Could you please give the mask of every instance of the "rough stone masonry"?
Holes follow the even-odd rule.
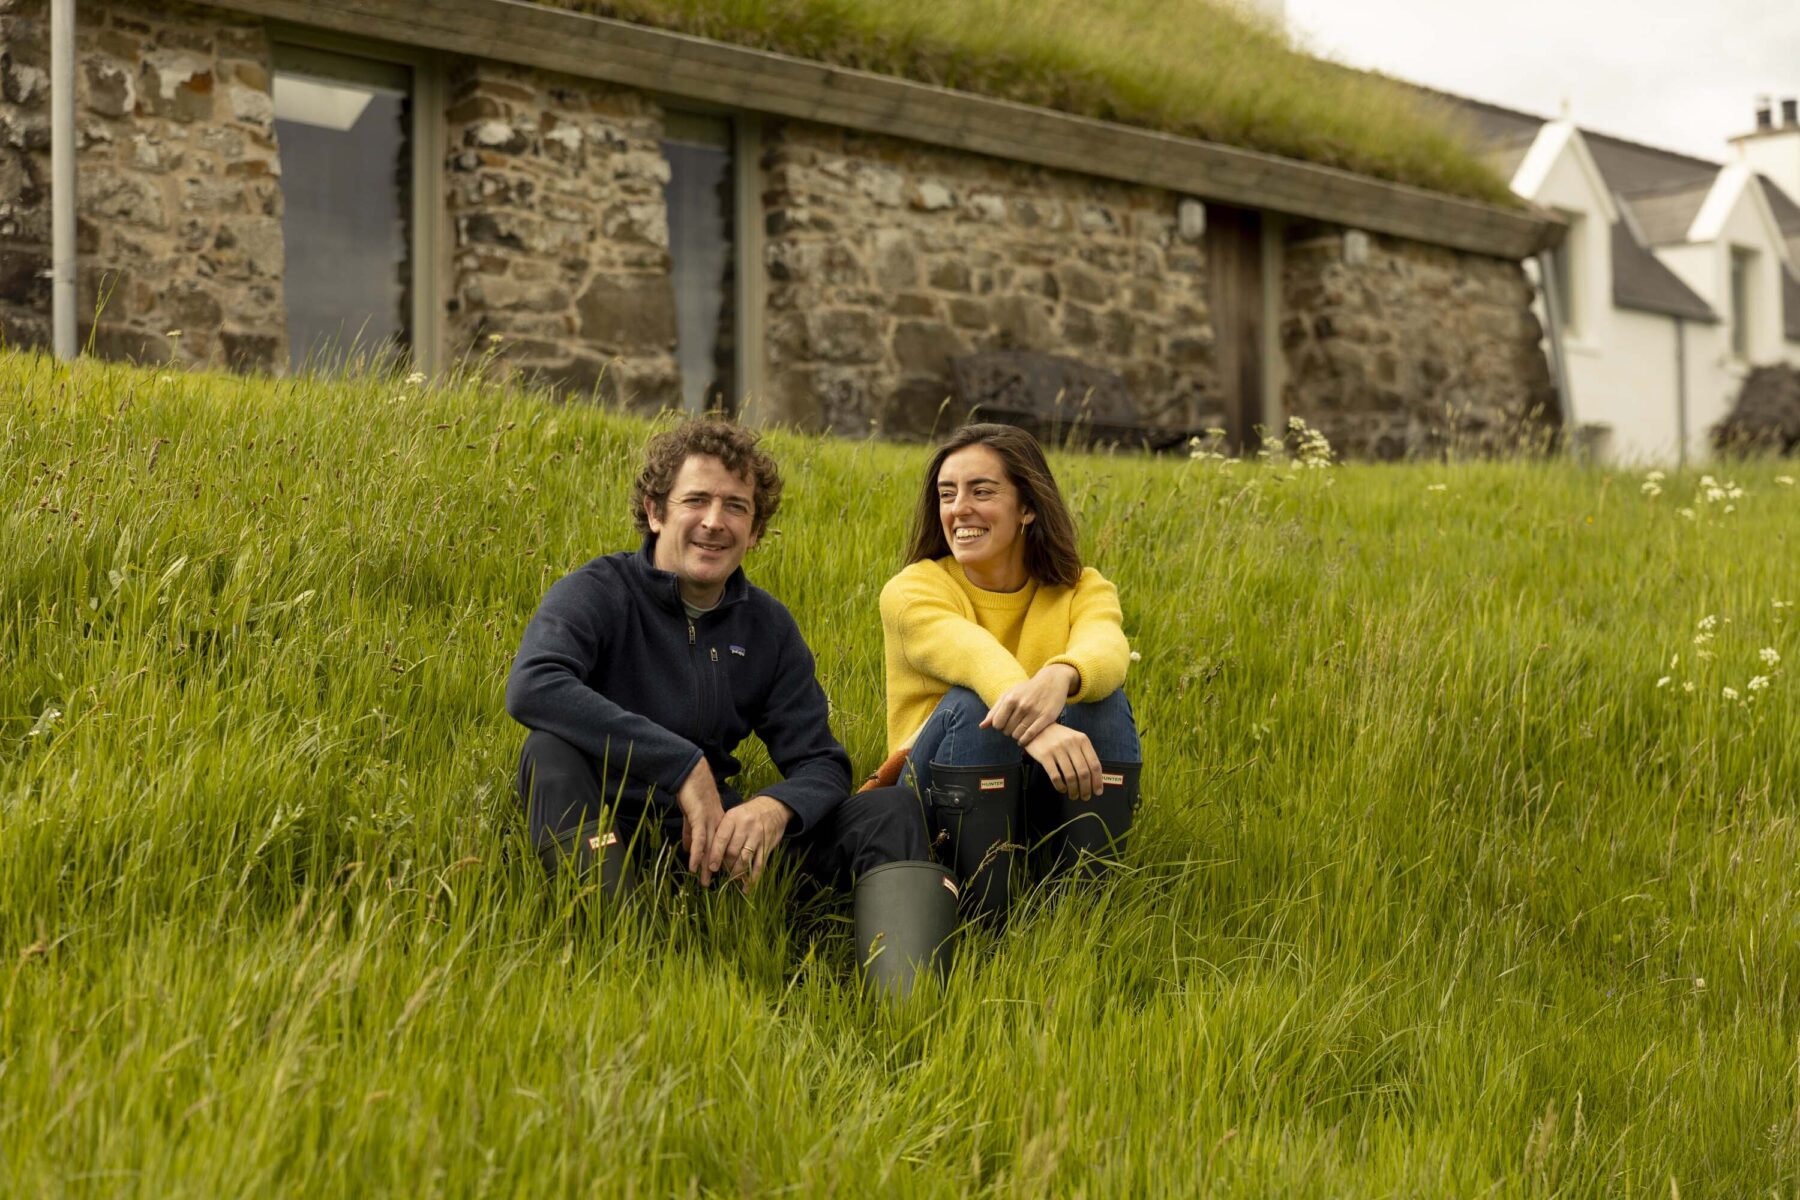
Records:
[[[281,288],[283,252],[269,44],[260,21],[192,5],[150,2],[131,4],[80,4],[77,33],[78,297],[82,341],[103,357],[256,370],[281,370],[288,358]],[[8,344],[48,344],[50,269],[48,15],[45,0],[0,0],[0,337]]]

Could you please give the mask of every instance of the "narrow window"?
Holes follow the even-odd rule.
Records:
[[[275,55],[274,102],[282,171],[285,296],[292,368],[335,371],[354,361],[386,363],[403,355],[412,346],[412,69],[403,65],[300,47],[277,46]]]
[[[735,197],[732,124],[728,119],[682,113],[668,113],[662,149],[671,170],[665,190],[677,325],[677,356],[684,408],[692,413],[715,408],[736,410]]]
[[[1565,336],[1579,339],[1581,332],[1582,306],[1580,302],[1580,283],[1583,265],[1582,242],[1585,230],[1585,221],[1581,214],[1565,211],[1560,211],[1567,224],[1567,234],[1552,256],[1553,268],[1552,282],[1559,316]]]
[[[1755,251],[1733,246],[1730,255],[1730,305],[1732,350],[1735,357],[1743,361],[1749,361],[1751,348],[1750,325],[1753,318],[1751,292],[1753,271],[1755,264]]]

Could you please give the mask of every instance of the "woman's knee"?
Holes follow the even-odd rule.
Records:
[[[1068,706],[1063,712],[1060,723],[1087,735],[1094,745],[1096,753],[1102,760],[1129,763],[1141,762],[1142,754],[1134,716],[1125,691],[1121,688],[1093,702]]]

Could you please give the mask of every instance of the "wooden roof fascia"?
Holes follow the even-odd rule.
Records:
[[[1118,124],[516,0],[203,0],[216,7],[366,38],[515,63],[735,108],[821,123],[1162,188],[1212,201],[1310,218],[1498,257],[1520,260],[1560,241],[1565,229],[1559,217],[1536,206],[1514,210],[1279,156]]]

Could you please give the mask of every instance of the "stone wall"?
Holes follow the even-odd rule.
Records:
[[[449,353],[493,354],[497,361],[580,395],[594,394],[644,410],[681,406],[675,354],[676,323],[663,189],[669,171],[659,146],[663,119],[657,105],[640,93],[489,62],[466,62],[451,71],[448,120],[448,204],[454,244],[448,303]]]
[[[1503,453],[1542,444],[1555,426],[1556,401],[1531,304],[1533,289],[1518,263],[1307,222],[1289,227],[1284,255],[1281,339],[1286,362],[1284,410],[1323,431],[1339,452],[1355,458],[1391,459],[1458,452]]]
[[[268,41],[258,20],[178,3],[86,3],[77,8],[78,298],[81,334],[104,357],[280,370],[288,358],[281,287],[283,255]],[[0,335],[9,344],[46,345],[50,341],[49,25],[46,0],[0,0]]]
[[[1176,196],[1170,193],[799,122],[771,126],[766,136],[769,404],[776,419],[843,433],[866,434],[874,422],[885,433],[914,437],[929,432],[949,391],[948,362],[973,350],[1019,348],[1066,354],[1123,374],[1144,420],[1185,425],[1210,422],[1219,406],[1201,248],[1176,234]]]

